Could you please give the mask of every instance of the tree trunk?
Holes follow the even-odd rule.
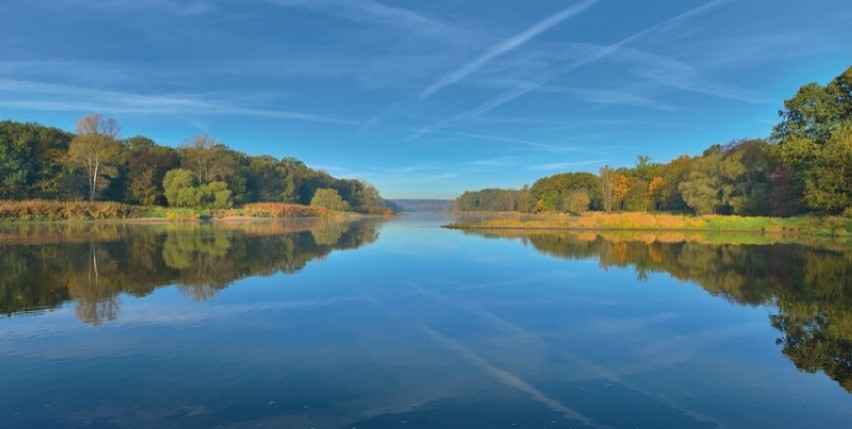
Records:
[[[95,198],[96,184],[98,172],[98,164],[97,161],[94,165],[93,173],[91,178],[90,189],[90,199],[89,197],[90,202],[94,202]]]

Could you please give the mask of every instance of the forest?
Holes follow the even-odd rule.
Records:
[[[455,211],[564,212],[579,214],[588,211],[657,211],[702,214],[729,214],[747,216],[789,216],[811,213],[852,215],[852,66],[825,86],[813,82],[802,86],[793,97],[785,101],[779,120],[768,138],[736,140],[724,145],[713,145],[697,156],[682,155],[666,163],[653,163],[648,156],[639,156],[635,166],[618,168],[604,166],[595,174],[588,172],[567,172],[539,179],[532,185],[517,189],[486,189],[466,192],[455,200]]]
[[[249,155],[232,149],[210,135],[195,135],[176,148],[160,145],[144,135],[121,139],[119,125],[115,119],[95,113],[79,120],[74,133],[34,123],[23,123],[7,120],[0,122],[0,200],[107,201],[143,206],[198,207],[219,209],[259,202],[274,202],[319,205],[330,210],[375,213],[385,211],[378,190],[364,181],[336,178],[323,171],[310,168],[295,158],[280,159],[267,155]]]

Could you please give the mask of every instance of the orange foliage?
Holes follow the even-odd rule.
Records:
[[[627,193],[629,191],[631,186],[630,179],[620,173],[616,173],[613,178],[613,189],[612,193],[613,201],[620,201]]]

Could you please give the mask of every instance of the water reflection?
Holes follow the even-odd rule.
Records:
[[[104,224],[44,224],[6,225],[0,232],[0,311],[8,317],[17,313],[37,313],[56,309],[69,300],[76,300],[76,315],[84,322],[97,325],[117,317],[120,310],[119,293],[142,297],[161,287],[176,284],[182,293],[194,300],[206,300],[239,279],[251,276],[267,276],[279,273],[296,273],[314,259],[321,259],[335,250],[356,248],[377,241],[380,219],[363,219],[351,222],[326,220],[279,222],[158,224],[150,225],[112,223]]]
[[[507,231],[480,231],[473,234],[489,237],[518,239],[549,255],[572,259],[597,259],[599,267],[605,270],[611,267],[634,267],[640,280],[645,280],[651,272],[665,272],[680,280],[694,282],[712,294],[741,305],[767,305],[777,309],[769,318],[770,324],[782,333],[777,342],[783,353],[801,370],[813,373],[822,371],[852,394],[852,249],[847,243],[830,241],[796,242],[764,235],[688,235],[673,233],[658,235],[642,233],[526,233]]]

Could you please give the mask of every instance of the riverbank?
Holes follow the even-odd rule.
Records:
[[[841,236],[852,236],[852,219],[838,216],[801,216],[785,218],[767,217],[752,217],[717,215],[693,216],[670,214],[637,212],[619,213],[589,212],[578,217],[563,213],[555,214],[528,214],[514,213],[464,214],[465,220],[442,226],[446,228],[463,230],[484,229],[547,229],[570,230],[622,230],[675,231],[737,232],[757,232],[773,234],[795,234]]]
[[[272,218],[300,218],[345,217],[353,214],[328,210],[323,207],[284,203],[259,203],[249,204],[240,208],[222,209],[190,208],[178,208],[151,206],[137,206],[113,202],[27,200],[23,201],[0,201],[0,221],[5,222],[75,221],[105,220],[143,222],[176,221],[226,220],[233,221]]]

